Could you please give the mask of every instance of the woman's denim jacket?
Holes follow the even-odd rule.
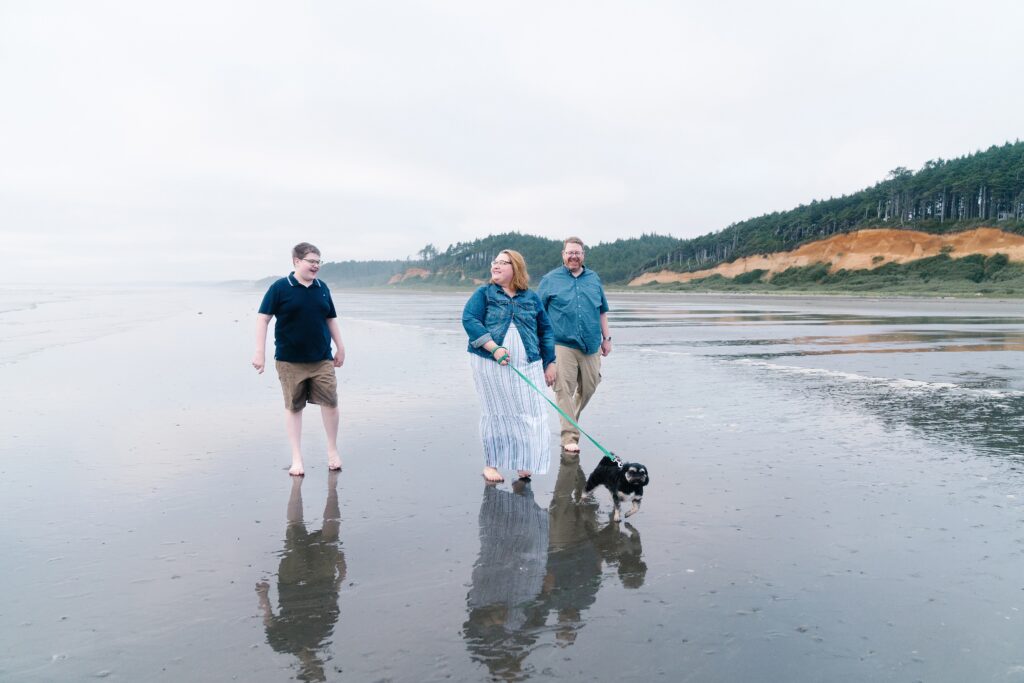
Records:
[[[509,297],[501,287],[492,283],[478,288],[469,299],[464,308],[462,319],[463,325],[469,337],[468,351],[486,358],[493,358],[483,347],[489,340],[502,345],[511,322],[515,323],[523,342],[529,363],[542,359],[545,368],[555,360],[553,330],[548,316],[537,294],[531,290],[520,291],[513,297]]]

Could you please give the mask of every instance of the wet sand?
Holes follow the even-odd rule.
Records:
[[[830,304],[624,294],[614,299],[617,347],[584,424],[610,448],[650,467],[652,482],[642,511],[626,524],[611,524],[607,494],[581,501],[579,486],[598,456],[591,445],[527,487],[483,485],[475,398],[462,334],[452,313],[461,309],[460,295],[336,293],[349,358],[341,371],[343,473],[329,476],[318,414],[307,411],[305,480],[290,479],[279,389],[272,369],[259,377],[250,368],[254,311],[261,293],[210,289],[126,299],[90,299],[93,311],[113,311],[124,324],[63,342],[39,331],[0,365],[3,429],[0,494],[5,509],[0,566],[6,594],[0,612],[0,680],[89,680],[526,680],[1024,680],[1024,470],[1015,436],[1023,435],[1019,352],[958,354],[985,366],[928,366],[935,354],[903,354],[890,367],[869,355],[755,358],[755,347],[795,351],[828,346],[799,327],[818,314],[852,334],[869,327],[886,340],[850,343],[898,345],[884,334],[970,336],[947,321],[957,315],[1011,346],[1024,328],[1018,307],[981,302],[906,304],[903,317],[941,315],[946,322],[910,321],[880,332],[863,316],[874,304]],[[841,380],[843,376],[960,382],[962,390]],[[991,419],[992,429],[974,430],[959,421],[967,409],[977,425]]]

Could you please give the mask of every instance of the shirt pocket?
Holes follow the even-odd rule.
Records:
[[[521,322],[530,325],[535,325],[535,320],[537,316],[537,309],[534,300],[527,299],[522,301],[517,301],[516,306],[516,316],[517,322]]]
[[[602,302],[602,293],[600,288],[595,286],[596,287],[587,287],[583,289],[583,293],[582,295],[586,303],[596,309],[600,309]]]
[[[498,299],[488,298],[484,319],[486,328],[492,328],[504,320],[508,314],[508,302]]]

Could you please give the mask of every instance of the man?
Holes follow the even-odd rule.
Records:
[[[345,352],[331,295],[326,285],[316,278],[321,264],[320,252],[314,245],[303,242],[292,249],[294,271],[273,283],[264,297],[258,312],[256,332],[256,349],[252,364],[261,375],[264,369],[266,337],[271,318],[276,316],[275,333],[275,351],[276,367],[284,394],[287,432],[292,454],[291,476],[304,476],[304,468],[301,450],[302,411],[307,403],[319,404],[327,437],[328,463],[330,471],[340,470],[342,465],[337,446],[339,415],[335,369],[344,364]],[[332,355],[331,344],[333,339],[336,352]]]
[[[612,350],[610,333],[607,319],[608,305],[600,278],[595,272],[584,266],[585,255],[583,241],[577,237],[570,237],[565,240],[562,253],[563,265],[544,276],[538,288],[538,293],[554,328],[557,376],[554,386],[559,407],[577,421],[600,382],[601,357],[607,356]],[[570,453],[579,453],[579,431],[565,419],[561,417],[561,443],[564,450]]]

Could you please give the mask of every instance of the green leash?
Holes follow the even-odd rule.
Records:
[[[622,464],[621,459],[603,446],[580,426],[573,418],[568,415],[540,389],[524,374],[517,368],[511,364],[511,359],[506,349],[506,355],[499,359],[499,365],[501,360],[509,359],[508,366],[514,371],[532,388],[543,398],[565,419],[574,426],[596,446],[611,460],[621,468]]]

